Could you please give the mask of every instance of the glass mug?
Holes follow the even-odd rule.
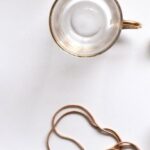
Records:
[[[67,52],[75,56],[82,57],[91,57],[102,53],[109,49],[116,41],[120,34],[122,29],[137,29],[141,27],[140,23],[133,21],[127,21],[123,20],[122,11],[119,4],[116,0],[55,0],[51,8],[49,20],[50,30],[53,38],[58,45],[60,47]]]

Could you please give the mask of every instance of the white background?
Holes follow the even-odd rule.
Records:
[[[119,132],[121,136],[124,140],[131,141],[138,145],[142,150],[149,150],[150,144],[150,65],[150,20],[149,16],[150,12],[150,1],[146,0],[136,1],[138,0],[119,0],[123,10],[125,19],[134,19],[142,22],[143,28],[139,30],[129,30],[123,31],[120,38],[113,48],[103,54],[96,57],[83,59],[74,57],[60,50],[51,37],[49,30],[48,21],[49,13],[52,2],[51,0],[0,0],[0,150],[46,150],[45,145],[45,139],[50,126],[50,121],[53,113],[59,108],[67,104],[79,104],[89,108],[102,127],[109,127],[114,129]],[[85,121],[78,117],[72,117],[65,120],[61,128],[64,132],[77,138],[86,148],[86,150],[97,149],[105,149],[110,147],[112,143],[108,138],[99,135],[92,129],[88,125]],[[63,150],[78,149],[67,142],[58,141],[54,138],[52,145],[52,150]]]

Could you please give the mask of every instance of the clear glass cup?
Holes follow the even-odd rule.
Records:
[[[122,11],[117,1],[115,0],[56,0],[53,5],[50,14],[50,29],[53,37],[56,42],[62,49],[71,54],[76,56],[83,57],[89,57],[97,55],[102,53],[109,49],[116,41],[118,38],[122,29],[125,28],[136,28],[140,27],[140,24],[136,22],[123,21]]]

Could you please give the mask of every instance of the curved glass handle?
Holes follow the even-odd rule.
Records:
[[[125,20],[123,22],[123,29],[138,29],[142,27],[141,23],[135,21]]]

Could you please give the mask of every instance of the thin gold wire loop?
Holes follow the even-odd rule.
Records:
[[[63,118],[69,115],[73,115],[74,114],[79,115],[86,119],[89,124],[100,133],[109,136],[110,136],[118,143],[113,147],[108,150],[121,150],[125,148],[131,148],[135,150],[139,150],[136,145],[133,144],[128,142],[122,142],[121,138],[120,137],[114,130],[107,128],[101,128],[96,122],[94,118],[88,110],[81,106],[77,105],[68,105],[63,107],[56,112],[52,118],[51,126],[52,126],[51,130],[49,132],[47,137],[46,144],[47,150],[51,150],[49,143],[51,135],[54,133],[55,135],[64,140],[70,141],[71,142],[75,144],[80,150],[84,150],[83,146],[77,141],[72,138],[69,137],[62,134],[56,130],[57,125],[58,125]],[[61,112],[66,111],[63,113]]]
[[[81,150],[83,150],[84,149],[82,145],[80,143],[73,139],[69,137],[65,136],[57,131],[56,128],[56,127],[61,120],[66,116],[73,114],[76,114],[81,116],[85,118],[92,127],[93,127],[99,132],[108,136],[109,136],[113,137],[116,141],[117,142],[121,142],[121,140],[117,133],[111,129],[106,128],[104,129],[103,129],[100,127],[98,125],[94,119],[94,118],[88,110],[81,106],[75,105],[68,105],[70,106],[65,106],[57,111],[54,115],[52,119],[52,128],[49,133],[47,137],[47,141],[46,145],[48,150],[50,150],[49,144],[49,140],[52,134],[53,133],[54,133],[59,137],[62,139],[67,140],[73,143]],[[57,119],[56,119],[60,112],[65,110],[69,109],[67,110],[72,109],[77,109],[75,110],[71,110],[67,112],[62,115]]]
[[[55,128],[60,121],[66,116],[70,114],[74,114],[73,113],[81,115],[87,119],[89,123],[93,126],[97,126],[96,125],[95,121],[91,114],[87,111],[86,110],[86,109],[81,106],[75,105],[68,105],[70,106],[65,106],[57,111],[54,115],[52,119],[52,128],[49,133],[47,139],[47,149],[50,150],[49,144],[48,142],[50,137],[53,132],[59,137],[62,139],[64,139],[74,143],[75,144],[82,150],[83,148],[79,142],[77,142],[73,139],[65,136],[61,134],[57,131],[56,130]],[[60,119],[59,117],[57,121],[56,122],[57,114],[58,116],[60,112],[68,109],[77,109],[78,111],[72,111],[65,113],[61,116],[60,115]],[[80,111],[78,110],[82,111],[83,112],[78,112]]]
[[[116,150],[123,149],[127,149],[140,150],[135,144],[128,142],[121,142],[119,143],[112,148],[108,149],[111,150]]]
[[[61,116],[59,117],[61,118],[57,118],[59,119],[55,121],[57,122],[53,123],[52,122],[53,126],[48,137],[48,140],[49,139],[53,131],[58,137],[59,137],[64,140],[65,140],[69,141],[73,143],[81,150],[83,150],[84,149],[80,143],[73,139],[67,136],[65,136],[56,130],[56,127],[62,119],[66,116],[73,114],[79,114],[79,115],[84,117],[90,124],[92,126],[93,126],[85,114],[82,113],[77,111],[69,111],[71,112],[67,112]],[[49,145],[47,142],[47,146],[49,146]],[[46,141],[48,142],[50,140]]]
[[[58,114],[63,111],[66,110],[67,112],[67,109],[77,109],[79,111],[83,112],[83,114],[87,114],[89,117],[90,122],[94,124],[92,125],[95,126],[97,125],[95,120],[94,119],[94,118],[88,110],[81,106],[77,105],[68,105],[66,106],[65,106],[58,110],[54,115],[52,119],[52,126],[54,126],[55,122],[56,119]]]
[[[72,139],[62,135],[61,133],[56,130],[56,127],[57,125],[65,116],[73,114],[77,114],[85,118],[91,126],[97,130],[98,132],[108,136],[110,136],[116,140],[116,142],[121,142],[121,140],[117,133],[111,129],[105,128],[104,129],[100,128],[97,124],[96,127],[94,124],[94,127],[92,121],[91,123],[88,117],[84,114],[80,112],[76,111],[71,111],[69,112],[68,112],[63,115],[59,118],[55,124],[55,127],[53,131],[55,132],[57,136],[61,138],[66,140],[66,139],[74,142],[74,140],[72,140]]]
[[[69,111],[60,117],[60,119],[65,117],[66,115],[73,114],[78,114],[82,116],[88,121],[90,125],[94,127],[94,128],[98,130],[102,133],[108,135],[113,135],[111,136],[115,137],[116,141],[120,142],[121,141],[120,137],[116,134],[116,132],[110,129],[105,128],[107,129],[105,129],[101,128],[96,122],[94,118],[88,110],[81,106],[75,105],[68,105],[70,106],[66,106],[57,111],[54,116],[52,120],[52,126],[55,126],[56,122],[56,118],[59,113],[64,110],[72,108],[72,109],[76,108],[74,109],[78,109],[78,111],[73,111],[75,110]]]

